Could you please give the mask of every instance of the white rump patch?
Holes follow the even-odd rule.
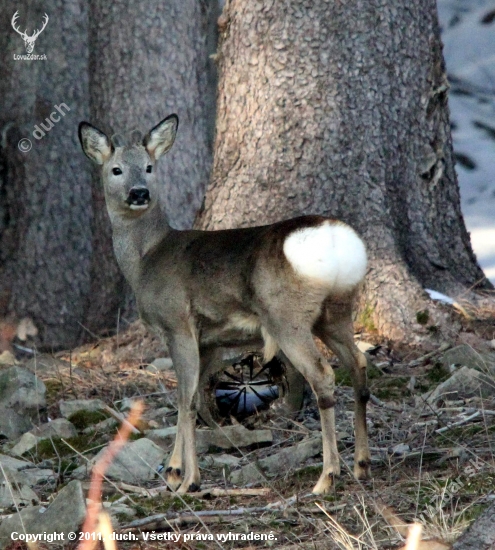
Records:
[[[297,273],[301,275],[329,286],[332,290],[341,291],[351,290],[362,281],[366,272],[367,258],[365,246],[361,239],[352,228],[343,223],[333,223],[326,221],[319,226],[304,228],[293,232],[286,238],[283,248],[285,256]]]

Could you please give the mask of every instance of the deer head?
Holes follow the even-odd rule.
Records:
[[[168,152],[174,142],[178,126],[178,115],[172,114],[163,120],[143,138],[140,132],[134,131],[130,136],[114,135],[110,138],[98,129],[86,122],[82,122],[79,127],[79,137],[84,152],[90,160],[102,167],[102,178],[107,208],[111,217],[116,216],[136,216],[151,208],[157,203],[158,195],[158,183],[156,179],[154,164],[163,155]]]
[[[27,35],[27,29],[23,32],[19,30],[16,26],[16,22],[18,17],[18,11],[16,11],[12,19],[12,26],[15,31],[21,36],[24,41],[27,53],[32,53],[34,49],[36,39],[41,33],[45,28],[47,24],[49,19],[47,14],[45,13],[43,21],[43,25],[41,29],[33,31],[32,35]]]

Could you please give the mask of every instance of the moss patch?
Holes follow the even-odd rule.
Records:
[[[397,377],[393,378],[389,378],[380,380],[380,382],[371,387],[372,393],[380,399],[392,399],[402,397],[404,396],[405,392],[407,392],[407,386],[409,382],[409,378],[405,377]]]
[[[416,314],[416,319],[419,325],[425,325],[428,323],[430,316],[428,309],[423,310],[419,311]]]
[[[68,419],[76,428],[79,431],[81,431],[92,425],[96,424],[106,419],[110,416],[102,411],[94,411],[80,410],[71,415]]]
[[[335,376],[335,380],[337,385],[346,386],[352,386],[352,379],[351,375],[350,370],[342,365],[338,365],[340,366],[334,370]],[[382,371],[372,364],[367,367],[367,377],[368,381],[376,379],[382,377],[383,375]]]
[[[370,332],[374,332],[377,330],[374,321],[374,307],[367,303],[362,310],[358,313],[357,323],[361,325],[366,331]]]
[[[440,362],[436,362],[431,369],[427,372],[427,376],[428,380],[432,383],[438,384],[438,383],[442,382],[448,378],[450,374],[447,368]]]
[[[204,502],[189,495],[183,495],[182,498],[175,496],[171,493],[163,493],[163,494],[150,498],[143,497],[139,498],[134,498],[137,504],[134,508],[135,508],[138,517],[147,517],[159,513],[164,513],[174,511],[189,511],[188,505],[194,511],[204,510]]]
[[[43,460],[60,457],[66,457],[74,455],[74,450],[64,443],[61,438],[52,438],[40,441],[37,445],[33,454],[33,451],[26,453],[30,455],[34,454],[39,460]],[[84,452],[99,445],[107,442],[95,438],[94,435],[80,435],[75,437],[66,439],[67,443],[80,452]]]

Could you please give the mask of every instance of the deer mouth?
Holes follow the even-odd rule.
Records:
[[[128,205],[131,210],[144,210],[148,208],[149,207],[149,203],[138,204],[132,203]]]

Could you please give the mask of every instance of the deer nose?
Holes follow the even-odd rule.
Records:
[[[146,205],[150,200],[150,195],[149,190],[145,187],[134,187],[130,189],[128,196],[127,202],[130,206],[134,205],[135,206],[139,206]]]

